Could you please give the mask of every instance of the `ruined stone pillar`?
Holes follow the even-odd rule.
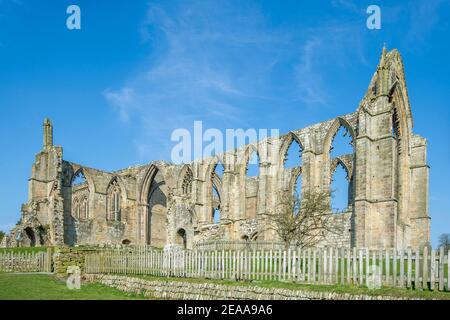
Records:
[[[43,125],[44,131],[44,149],[47,149],[52,147],[53,145],[53,127],[51,122],[50,119],[46,118],[44,121]]]

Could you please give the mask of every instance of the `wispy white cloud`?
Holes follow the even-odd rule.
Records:
[[[140,75],[131,77],[122,88],[105,90],[104,95],[123,121],[128,122],[135,116],[134,124],[138,123],[142,130],[141,135],[135,143],[139,157],[151,153],[150,143],[158,144],[158,151],[167,148],[160,145],[170,144],[170,133],[175,128],[191,126],[194,120],[203,120],[205,125],[220,128],[248,127],[257,107],[263,114],[263,105],[273,104],[264,111],[273,111],[277,105],[297,101],[308,107],[324,106],[331,99],[327,89],[329,84],[324,69],[331,61],[336,67],[344,66],[352,59],[364,59],[359,37],[348,37],[353,25],[332,24],[315,28],[294,29],[269,25],[259,5],[251,2],[225,1],[175,1],[168,5],[151,2],[145,21],[139,30],[143,41],[150,45],[151,51]],[[285,77],[283,84],[275,82],[274,73],[284,71]]]
[[[319,38],[318,38],[308,40],[302,49],[301,60],[295,70],[298,85],[300,89],[301,98],[300,99],[308,105],[319,104],[321,105],[326,104],[326,93],[323,87],[323,82],[321,74],[315,68],[315,60],[319,53],[323,44]]]
[[[112,91],[109,89],[104,90],[104,95],[110,104],[115,108],[116,108],[119,114],[122,121],[126,122],[129,120],[130,112],[137,107],[135,93],[133,88],[124,87],[117,91]]]

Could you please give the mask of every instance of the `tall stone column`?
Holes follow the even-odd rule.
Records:
[[[429,167],[427,164],[427,140],[417,135],[414,135],[412,140],[411,153],[411,164],[410,168],[411,184],[411,188],[409,200],[409,221],[411,228],[409,236],[410,236],[410,247],[417,248],[430,241],[430,219],[428,211],[429,181]]]
[[[359,134],[356,139],[355,196],[355,222],[356,226],[355,243],[356,247],[394,247],[396,243],[397,210],[396,187],[396,171],[395,164],[396,143],[392,135],[392,105],[388,102],[388,97],[383,95],[378,97],[372,102],[370,112],[360,112]]]

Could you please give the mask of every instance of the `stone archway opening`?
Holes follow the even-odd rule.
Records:
[[[185,249],[187,248],[187,237],[185,229],[182,229],[182,228],[178,230],[176,236],[176,244]]]
[[[35,247],[36,245],[36,240],[34,231],[29,227],[28,227],[24,229],[26,237],[26,241],[27,241],[30,247]]]

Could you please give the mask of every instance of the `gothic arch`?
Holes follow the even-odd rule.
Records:
[[[333,173],[332,168],[331,149],[333,141],[340,128],[344,127],[350,135],[351,140],[351,144],[353,148],[353,155],[355,152],[355,141],[356,137],[355,135],[355,131],[351,125],[345,119],[341,117],[337,117],[332,124],[327,133],[324,140],[323,149],[323,154],[324,180],[323,178],[325,188],[329,185],[332,179],[332,175]]]
[[[156,166],[152,164],[146,169],[143,181],[142,182],[139,191],[139,202],[144,205],[148,203],[149,197],[150,187],[155,177],[159,170]]]
[[[279,164],[280,167],[284,167],[285,161],[286,163],[287,155],[288,151],[294,141],[299,145],[301,152],[305,149],[303,144],[300,139],[295,133],[291,132],[290,132],[283,138],[278,157],[279,161],[278,160]]]
[[[73,183],[77,176],[81,173],[84,177],[86,179],[89,190],[89,192],[96,192],[96,190],[94,182],[91,176],[86,168],[80,167],[70,176],[69,185],[71,188],[73,184]]]
[[[221,178],[216,172],[217,167],[220,163],[223,167],[225,173],[226,166],[218,156],[215,156],[211,161],[206,172],[206,190],[207,194],[206,209],[206,214],[210,216],[205,217],[208,222],[214,222],[214,217],[217,211],[219,211],[221,216],[223,213],[223,207],[225,199],[223,198],[222,182]],[[214,191],[216,191],[218,199],[214,199]],[[218,203],[213,202],[216,200]]]
[[[179,228],[176,233],[176,244],[180,246],[184,249],[188,248],[187,247],[187,233],[185,229],[183,228]]]
[[[113,176],[110,180],[107,186],[107,194],[109,189],[114,182],[116,182],[120,188],[121,194],[121,199],[125,204],[125,202],[128,198],[128,195],[127,190],[125,184],[122,179],[118,176]]]
[[[228,167],[226,162],[223,160],[226,158],[220,155],[215,155],[214,157],[210,158],[208,163],[206,165],[206,169],[204,172],[204,179],[207,180],[208,180],[211,175],[214,171],[219,163],[223,165],[224,171],[226,171]]]
[[[112,221],[123,221],[122,209],[124,204],[126,200],[125,191],[123,184],[118,177],[113,177],[109,183],[107,188],[106,203],[106,211],[107,215],[106,216],[107,220]]]
[[[337,117],[332,124],[329,129],[325,137],[323,147],[323,152],[325,156],[329,155],[334,138],[341,127],[345,127],[348,132],[349,133],[352,140],[352,145],[354,148],[355,140],[356,136],[355,131],[351,125],[349,124],[347,120],[341,117]]]
[[[408,114],[409,106],[409,102],[406,100],[405,102],[403,90],[399,89],[400,85],[396,82],[393,87],[390,95],[390,99],[393,105],[393,116],[397,115],[399,133],[401,145],[402,150],[406,151],[405,155],[410,155],[410,145],[409,141],[411,136],[412,128],[412,119],[409,118]]]
[[[332,160],[330,171],[330,181],[331,183],[331,178],[334,173],[339,165],[341,165],[346,172],[347,176],[347,180],[350,181],[353,177],[353,168],[347,163],[339,157],[337,157]]]
[[[193,172],[190,165],[185,164],[180,171],[178,178],[178,182],[177,185],[181,195],[191,195],[192,191],[193,177]]]
[[[139,202],[141,210],[140,213],[140,228],[139,233],[144,243],[151,244],[152,246],[163,247],[166,241],[167,235],[167,228],[166,224],[167,220],[168,193],[166,180],[163,174],[163,171],[152,164],[145,171],[144,177],[140,187]]]
[[[240,174],[245,177],[247,172],[250,159],[255,152],[258,158],[258,164],[259,168],[260,166],[261,159],[259,151],[257,147],[251,144],[246,146],[243,157],[243,160],[240,167]]]
[[[152,183],[149,193],[148,202],[146,205],[147,211],[146,222],[147,220],[147,227],[146,231],[147,235],[147,243],[152,245],[161,247],[165,245],[167,236],[167,217],[168,203],[169,201],[167,191],[167,186],[165,180],[156,181],[158,180],[156,176]]]

